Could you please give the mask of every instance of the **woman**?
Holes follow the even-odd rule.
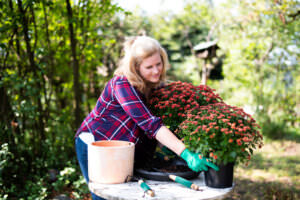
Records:
[[[139,139],[146,135],[148,138],[155,139],[181,157],[185,160],[190,168],[195,171],[207,170],[207,166],[217,169],[215,165],[209,162],[204,157],[200,159],[198,154],[189,151],[185,146],[167,127],[163,125],[161,118],[152,115],[146,106],[146,102],[152,89],[158,86],[164,81],[166,70],[169,64],[166,52],[155,39],[145,36],[139,36],[128,39],[124,44],[124,55],[119,67],[115,72],[114,77],[108,82],[98,100],[95,107],[85,119],[75,135],[75,142],[77,157],[84,177],[88,183],[87,150],[87,144],[88,140],[121,140],[139,143]],[[147,153],[145,149],[137,148],[135,151],[142,155]],[[99,199],[96,195],[92,194],[93,199]]]

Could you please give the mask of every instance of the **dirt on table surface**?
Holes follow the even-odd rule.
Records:
[[[147,163],[147,165],[143,166],[141,169],[151,172],[166,172],[170,173],[177,172],[188,172],[192,171],[182,159],[178,157],[175,157],[175,158],[167,160],[164,160],[159,158],[155,158],[150,162]]]
[[[175,166],[177,165],[173,166],[167,166],[163,168],[158,168],[159,171],[164,172],[170,173],[175,172],[184,172],[191,171],[187,166],[179,165]]]

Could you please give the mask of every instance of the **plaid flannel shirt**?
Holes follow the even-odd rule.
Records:
[[[96,141],[101,140],[119,140],[128,141],[136,143],[140,135],[144,133],[150,138],[154,138],[159,128],[163,125],[161,118],[152,115],[143,102],[145,100],[144,96],[137,89],[131,85],[125,76],[115,76],[108,82],[98,100],[95,107],[83,121],[75,136],[76,137],[82,132],[89,132],[93,134]]]

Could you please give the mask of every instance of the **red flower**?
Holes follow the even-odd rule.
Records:
[[[242,144],[241,139],[238,139],[236,140],[238,145],[241,146]]]
[[[191,114],[187,114],[187,117],[190,118],[194,115]]]
[[[224,123],[229,122],[229,119],[222,119],[222,120]]]
[[[244,137],[241,139],[245,142],[249,142],[253,140],[249,138],[245,136],[246,137]]]

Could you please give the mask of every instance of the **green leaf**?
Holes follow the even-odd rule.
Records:
[[[228,162],[228,158],[226,157],[224,157],[223,162],[224,165],[225,163],[225,166]]]
[[[249,150],[252,156],[253,152],[253,149],[250,148]]]
[[[6,32],[6,31],[11,29],[13,27],[10,25],[4,25],[0,27],[0,32],[4,32],[2,33]]]
[[[232,151],[230,154],[231,157],[234,158],[238,155],[237,154],[235,151]]]

